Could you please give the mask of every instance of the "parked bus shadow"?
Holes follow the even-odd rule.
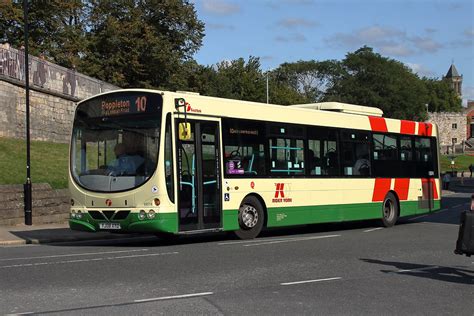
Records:
[[[464,284],[474,284],[474,270],[464,268],[432,265],[417,264],[413,263],[391,261],[387,261],[372,259],[361,258],[360,260],[369,263],[394,267],[391,269],[382,269],[381,272],[389,274],[405,275],[430,279],[453,283]]]

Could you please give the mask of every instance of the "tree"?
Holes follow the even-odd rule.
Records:
[[[462,102],[450,85],[446,81],[427,78],[422,78],[423,81],[428,91],[428,97],[427,101],[428,107],[430,112],[458,112],[462,110]]]
[[[29,45],[30,53],[34,55],[44,54],[51,60],[63,66],[69,67],[73,64],[78,63],[80,56],[84,54],[86,50],[86,45],[84,36],[86,28],[87,11],[87,6],[85,2],[78,0],[65,1],[55,0],[47,1],[29,1]],[[24,43],[24,34],[23,1],[2,1],[0,4],[0,36],[3,41],[6,41],[16,47],[21,47]]]
[[[406,66],[398,61],[384,57],[379,54],[373,52],[372,48],[367,47],[363,47],[352,53],[347,54],[345,58],[342,62],[341,75],[335,82],[334,86],[328,89],[323,99],[325,101],[337,101],[376,107],[381,108],[384,112],[385,116],[402,119],[423,120],[427,118],[425,105],[428,98],[428,92],[426,87],[420,79]]]
[[[340,74],[340,62],[334,60],[320,61],[310,60],[312,61],[303,61],[302,60],[292,63],[285,63],[281,65],[274,71],[276,80],[278,83],[279,87],[284,89],[289,88],[298,94],[298,98],[294,94],[292,104],[299,103],[312,103],[320,101],[325,94],[325,92],[333,86],[335,81]]]
[[[30,1],[30,12],[29,21],[31,54],[43,53],[51,60],[63,66],[71,67],[74,63],[79,71],[123,87],[156,87],[167,88],[172,76],[180,71],[201,45],[204,34],[204,24],[198,18],[193,4],[186,0],[74,0],[68,1],[51,0],[47,1]],[[1,1],[0,6],[0,34],[2,39],[8,41],[18,48],[23,44],[23,14],[22,1]]]

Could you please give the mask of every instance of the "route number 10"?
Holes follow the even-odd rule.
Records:
[[[137,97],[135,104],[136,106],[137,112],[145,112],[146,110],[146,106],[147,100],[146,96],[140,96],[142,97]]]

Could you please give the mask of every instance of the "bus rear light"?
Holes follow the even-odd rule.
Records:
[[[159,198],[155,198],[154,201],[155,206],[159,206],[161,202],[160,202]]]
[[[154,219],[156,215],[155,211],[153,210],[149,210],[148,214],[147,215],[148,219]]]
[[[139,214],[138,215],[139,220],[144,220],[146,217],[146,212],[144,210],[140,210]]]

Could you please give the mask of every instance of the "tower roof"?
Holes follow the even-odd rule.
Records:
[[[447,78],[460,77],[460,76],[455,66],[453,65],[455,64],[451,64],[451,65],[445,77]]]

